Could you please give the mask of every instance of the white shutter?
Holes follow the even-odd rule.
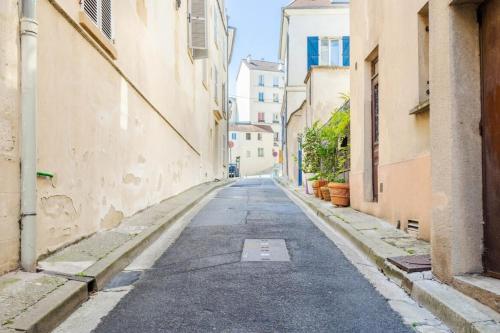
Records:
[[[85,12],[93,22],[97,25],[98,23],[98,0],[83,0],[83,9]]]
[[[112,30],[112,0],[81,0],[83,10],[87,15],[95,24],[99,29],[110,41],[113,37]]]
[[[108,39],[112,39],[112,0],[101,0],[101,29],[104,34]]]
[[[190,30],[190,43],[189,47],[193,49],[207,49],[207,24],[206,11],[207,0],[191,0],[190,3],[191,5],[189,18]]]

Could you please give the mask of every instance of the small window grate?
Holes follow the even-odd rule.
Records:
[[[84,0],[83,3],[83,9],[85,12],[89,17],[95,24],[98,24],[98,0]]]
[[[102,11],[102,20],[101,18],[102,31],[106,36],[108,39],[112,39],[112,11],[111,0],[100,0],[102,1],[101,5]]]
[[[415,220],[408,220],[407,230],[408,234],[412,236],[413,237],[418,238],[419,234],[419,221]]]

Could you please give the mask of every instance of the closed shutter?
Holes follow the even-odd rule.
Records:
[[[307,46],[308,62],[307,67],[308,71],[312,66],[317,66],[319,63],[319,37],[308,37],[307,40]]]
[[[106,36],[108,39],[112,39],[112,6],[111,4],[112,0],[101,0],[101,4],[102,14],[101,19],[102,31]]]
[[[111,40],[113,39],[112,18],[112,0],[81,0],[83,10],[91,20],[107,38]]]
[[[189,15],[190,35],[189,43],[189,47],[193,49],[207,49],[207,21],[206,14],[207,10],[206,6],[207,2],[206,0],[191,0],[190,3],[191,6]]]
[[[98,0],[84,0],[83,3],[83,9],[85,12],[89,17],[95,24],[98,24]]]
[[[342,44],[343,56],[343,66],[350,66],[350,38],[349,36],[345,36],[342,38],[343,46]]]

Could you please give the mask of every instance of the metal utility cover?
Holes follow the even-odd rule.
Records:
[[[430,255],[415,255],[413,256],[408,256],[388,258],[388,261],[395,265],[399,268],[409,273],[429,271],[432,269],[431,260]]]
[[[286,244],[284,239],[245,239],[244,245],[242,254],[241,261],[246,262],[259,262],[264,261],[281,262],[285,262],[290,261],[290,257],[287,249]]]

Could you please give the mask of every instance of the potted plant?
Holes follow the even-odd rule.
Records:
[[[350,196],[349,186],[346,177],[350,161],[349,130],[350,123],[349,96],[345,96],[345,103],[342,107],[335,110],[329,122],[322,128],[321,135],[323,143],[323,150],[321,163],[325,173],[325,178],[329,180],[328,187],[331,201],[333,205],[344,207],[349,206]]]
[[[306,185],[306,193],[310,194],[314,194],[317,196],[315,191],[313,187],[313,182],[319,180],[317,176],[319,169],[319,148],[321,143],[320,138],[320,128],[318,122],[315,122],[312,127],[306,129],[303,138],[302,148],[303,156],[303,167],[304,177]]]

